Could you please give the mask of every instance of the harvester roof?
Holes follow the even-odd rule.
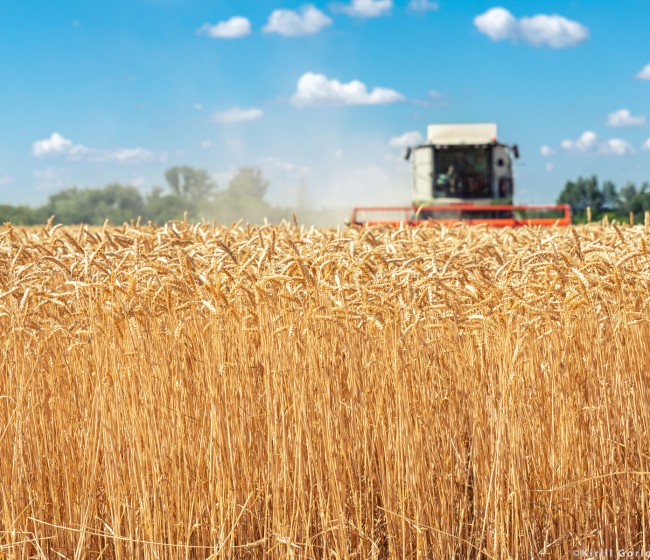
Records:
[[[491,144],[497,142],[497,124],[485,123],[483,124],[449,124],[441,125],[437,124],[428,126],[427,143],[437,145],[468,145]]]

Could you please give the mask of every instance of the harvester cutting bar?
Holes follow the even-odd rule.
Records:
[[[395,226],[404,225],[451,224],[461,222],[473,225],[483,224],[495,227],[544,226],[567,226],[571,224],[571,213],[569,205],[504,205],[498,206],[488,205],[454,204],[443,206],[399,207],[382,207],[354,208],[351,220],[353,224],[366,226],[379,225]]]

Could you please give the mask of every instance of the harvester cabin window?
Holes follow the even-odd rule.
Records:
[[[476,147],[460,146],[454,147],[437,148],[435,160],[435,188],[434,193],[436,198],[444,197],[457,198],[491,198],[492,194],[489,176],[489,147]]]

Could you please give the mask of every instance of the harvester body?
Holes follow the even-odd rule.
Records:
[[[358,224],[382,224],[442,222],[449,223],[461,221],[499,226],[570,224],[570,209],[565,206],[514,206],[513,158],[518,158],[518,146],[502,144],[497,139],[497,126],[493,124],[449,124],[428,126],[426,142],[406,152],[412,166],[412,207],[355,208],[352,221]]]

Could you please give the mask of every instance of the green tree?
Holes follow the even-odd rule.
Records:
[[[18,206],[6,205],[0,205],[0,224],[8,222],[18,225],[37,225],[46,222],[48,217],[44,208],[36,208],[36,209],[23,205]]]
[[[144,200],[138,189],[132,186],[127,186],[117,183],[112,183],[100,189],[80,189],[74,187],[61,191],[50,196],[44,208],[48,215],[55,215],[58,222],[69,224],[85,223],[98,225],[103,223],[106,219],[115,224],[134,220],[143,215],[144,207]]]
[[[112,183],[97,189],[68,188],[51,195],[43,207],[35,209],[24,206],[0,206],[0,222],[5,221],[27,225],[43,223],[53,214],[57,223],[100,225],[107,219],[113,224],[119,224],[140,218],[160,224],[170,220],[181,219],[186,212],[189,220],[205,218],[225,223],[241,220],[251,223],[260,223],[267,219],[272,222],[291,218],[291,209],[279,208],[268,203],[264,198],[268,190],[269,183],[257,167],[241,167],[228,185],[228,189],[219,192],[216,183],[205,170],[184,166],[169,168],[165,174],[169,189],[156,188],[146,197],[135,187],[118,183]]]
[[[183,218],[186,211],[191,219],[195,219],[193,204],[176,194],[165,194],[160,187],[156,187],[146,199],[143,218],[151,221],[156,224],[162,224],[171,220],[178,220]]]
[[[642,220],[646,210],[650,210],[650,184],[644,183],[639,187],[629,181],[620,189],[620,199],[618,209],[618,213],[625,217],[629,216],[630,213],[634,214],[636,221]]]
[[[560,204],[566,204],[570,205],[573,214],[584,214],[589,206],[593,213],[600,213],[603,207],[604,199],[603,193],[599,189],[597,177],[593,176],[589,178],[580,177],[575,181],[568,181],[556,201]]]
[[[602,186],[603,201],[602,208],[604,210],[615,210],[619,207],[620,203],[620,198],[615,184],[611,181],[605,181]]]
[[[169,169],[165,172],[165,177],[167,182],[171,189],[173,194],[194,203],[200,203],[210,200],[218,189],[218,185],[206,170],[202,169],[197,169],[187,166],[177,166]]]

